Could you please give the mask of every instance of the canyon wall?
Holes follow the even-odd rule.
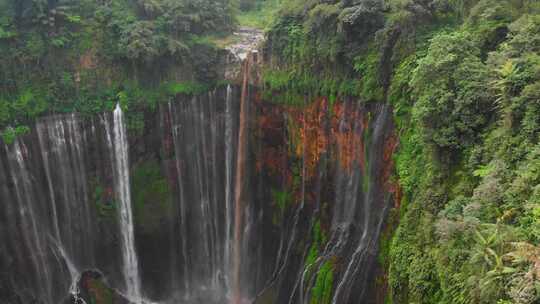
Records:
[[[322,303],[380,303],[376,283],[378,243],[389,209],[398,203],[399,191],[389,178],[393,169],[392,155],[396,145],[390,106],[376,103],[363,104],[353,98],[331,102],[325,98],[307,99],[304,105],[282,106],[262,99],[259,90],[247,76],[242,86],[228,85],[198,96],[181,96],[144,113],[144,129],[129,132],[120,106],[113,112],[91,117],[68,114],[40,118],[30,133],[9,145],[1,144],[0,158],[1,238],[0,297],[12,303],[78,303],[83,300],[98,303],[118,303],[128,300],[134,303],[230,303]],[[106,284],[117,292],[107,291]]]

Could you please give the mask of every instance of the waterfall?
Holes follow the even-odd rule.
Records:
[[[330,114],[325,107],[325,100],[315,102],[300,111],[292,114],[295,121],[301,121],[302,143],[302,150],[297,150],[296,163],[302,170],[301,178],[298,185],[296,206],[290,208],[288,217],[283,219],[280,243],[274,273],[257,297],[268,296],[269,290],[278,291],[277,301],[292,304],[303,304],[313,302],[316,295],[311,293],[320,280],[318,276],[324,265],[331,264],[333,276],[333,292],[328,300],[335,304],[345,304],[354,302],[371,303],[373,280],[371,280],[375,268],[379,236],[382,229],[391,200],[387,186],[386,173],[392,166],[387,160],[391,152],[392,140],[391,108],[385,104],[366,105],[350,100],[336,104]],[[307,240],[306,233],[312,233],[316,219],[321,221],[325,220],[328,228],[328,239],[315,260],[306,265],[311,243],[300,245]],[[306,148],[310,142],[331,143],[323,151],[314,173],[310,175],[306,169],[309,159],[314,157],[313,152]],[[328,218],[320,217],[321,194],[331,210],[326,211]],[[321,193],[320,185],[331,189]],[[327,121],[320,121],[320,117],[326,117]],[[339,265],[334,264],[337,258]],[[299,132],[293,129],[289,132]]]
[[[75,114],[39,120],[36,126],[43,164],[49,192],[52,212],[53,231],[52,242],[60,256],[55,255],[60,264],[65,264],[70,278],[69,293],[73,298],[74,304],[82,304],[86,302],[79,295],[78,281],[80,277],[80,273],[70,256],[74,255],[87,266],[93,265],[92,243],[90,235],[92,233],[91,214],[88,209],[86,183],[86,170],[83,155],[83,144],[82,133],[79,126],[80,122]],[[59,223],[63,219],[63,229],[59,229]],[[59,216],[58,210],[62,211],[63,217]],[[66,249],[66,245],[70,248],[69,253]],[[82,232],[75,236],[74,232]],[[59,195],[54,194],[59,189]],[[91,252],[84,252],[85,248]]]
[[[235,190],[235,218],[234,232],[233,263],[233,291],[232,304],[242,304],[241,271],[242,240],[244,203],[244,179],[246,167],[247,147],[247,131],[248,127],[247,122],[249,90],[250,56],[244,62],[243,80],[240,104],[239,126],[238,145]]]
[[[44,128],[40,128],[40,123],[37,126],[39,142],[40,144],[40,148],[44,162],[44,167],[46,175],[47,183],[49,189],[51,205],[53,225],[54,231],[54,236],[57,241],[61,239],[59,226],[58,221],[58,215],[53,185],[52,182],[51,171],[48,160],[48,154],[47,149],[45,149],[45,140]]]
[[[129,299],[138,303],[142,302],[141,295],[141,287],[138,266],[138,260],[135,248],[134,226],[133,221],[131,198],[128,153],[128,144],[126,132],[123,112],[119,104],[117,104],[114,114],[113,136],[114,140],[114,176],[117,199],[119,204],[119,219],[121,234],[123,261],[123,273],[126,286],[126,294]]]
[[[233,127],[234,121],[232,105],[232,86],[228,84],[226,92],[226,111],[225,134],[225,214],[225,237],[224,260],[224,272],[226,279],[226,287],[230,290],[231,286],[229,280],[231,273],[231,258],[232,250],[231,243],[232,245],[233,217],[232,189],[233,167],[233,144],[234,146]]]
[[[46,259],[47,257],[45,242],[43,235],[40,233],[42,228],[39,221],[37,207],[33,189],[31,173],[28,168],[26,158],[28,155],[28,151],[24,143],[16,139],[12,147],[12,151],[8,151],[10,170],[14,187],[15,201],[17,203],[18,215],[20,219],[20,232],[25,246],[28,251],[30,262],[33,267],[35,286],[38,288],[41,295],[48,303],[52,303],[53,299],[51,284],[51,271]]]
[[[222,301],[230,295],[231,279],[232,273],[231,268],[234,216],[234,165],[236,158],[236,149],[238,110],[238,101],[234,99],[234,89],[230,85],[228,90],[216,90],[200,96],[184,97],[168,104],[170,129],[165,141],[172,141],[174,176],[176,183],[177,200],[174,209],[176,217],[174,225],[175,251],[178,262],[175,276],[179,278],[176,299],[198,303],[204,299],[205,303],[214,303]]]
[[[385,200],[379,196],[383,193],[380,179],[376,177],[381,174],[384,167],[383,158],[385,138],[387,134],[389,118],[391,114],[390,106],[382,105],[377,110],[377,117],[374,123],[373,130],[373,140],[369,145],[368,162],[369,166],[366,168],[365,177],[369,179],[367,183],[368,187],[363,194],[361,209],[362,215],[362,233],[359,242],[355,245],[356,247],[350,258],[344,273],[338,283],[332,300],[332,304],[348,303],[352,287],[355,282],[360,282],[353,287],[359,294],[360,298],[364,297],[366,289],[370,267],[370,258],[375,254],[379,237],[388,207],[388,203],[376,208],[373,207]],[[347,219],[348,225],[352,224],[352,219]],[[359,202],[356,198],[352,202]]]
[[[88,138],[82,127],[83,121],[75,114],[44,117],[36,120],[35,131],[18,139],[4,150],[0,150],[0,192],[1,210],[0,229],[4,246],[0,250],[1,257],[8,263],[0,265],[0,275],[12,282],[13,288],[21,297],[23,303],[37,302],[48,304],[60,303],[69,293],[77,300],[78,269],[105,269],[102,264],[95,264],[102,256],[108,256],[109,251],[105,248],[95,251],[97,224],[93,203],[89,198],[87,176],[89,172],[87,165],[89,150],[86,142]],[[95,147],[95,140],[90,144]]]
[[[145,117],[144,136],[136,135],[128,142],[138,143],[129,155],[125,116],[118,104],[113,112],[100,115],[102,122],[73,114],[39,118],[31,133],[17,139],[13,144],[0,146],[0,207],[0,236],[5,245],[0,247],[0,291],[10,288],[26,303],[58,304],[68,297],[78,303],[90,302],[89,293],[79,281],[90,270],[98,270],[110,287],[122,290],[126,298],[135,303],[149,303],[146,298],[165,303],[213,304],[220,303],[244,303],[258,293],[264,293],[262,301],[278,303],[309,303],[321,268],[329,263],[333,266],[333,304],[347,304],[356,299],[369,301],[379,236],[389,204],[388,190],[384,185],[385,163],[392,151],[384,150],[391,125],[391,107],[384,105],[337,102],[331,112],[323,105],[318,108],[307,103],[301,109],[280,107],[256,100],[256,91],[249,91],[250,61],[244,63],[244,81],[241,87],[230,85],[199,96],[181,96],[162,107],[159,118]],[[129,176],[139,176],[141,165],[150,161],[158,175],[157,188],[166,188],[163,197],[140,195],[133,187],[133,201]],[[318,256],[311,265],[305,265],[316,221],[329,241],[319,243]],[[291,192],[284,209],[278,209],[273,192],[276,188]],[[314,165],[313,143],[319,143],[325,150]],[[293,132],[305,132],[293,142]],[[149,217],[142,216],[140,210],[148,211]],[[299,123],[289,128],[287,122]],[[295,152],[292,145],[299,145]]]
[[[42,119],[36,123],[36,127],[46,181],[47,189],[49,193],[50,207],[52,212],[51,218],[54,241],[62,246],[71,257],[75,257],[78,264],[90,267],[94,266],[93,248],[93,239],[92,235],[94,227],[92,220],[92,213],[88,204],[87,173],[84,154],[86,148],[82,130],[80,126],[81,122],[75,114],[59,116]]]
[[[189,285],[188,268],[189,264],[187,250],[187,220],[186,203],[184,185],[182,178],[182,165],[179,157],[177,156],[181,155],[182,144],[179,139],[181,135],[181,126],[178,121],[176,109],[170,101],[168,105],[170,116],[173,142],[174,144],[175,164],[178,183],[178,193],[180,204],[180,211],[178,215],[180,224],[180,234],[182,254],[184,269],[184,274],[183,285],[187,298],[190,287]]]

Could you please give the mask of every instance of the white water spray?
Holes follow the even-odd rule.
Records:
[[[122,243],[123,263],[123,270],[126,287],[126,296],[133,302],[138,303],[142,303],[140,278],[138,271],[138,261],[135,247],[134,228],[131,201],[128,150],[128,145],[124,121],[123,111],[118,103],[114,112],[114,124],[113,128],[114,146],[114,173],[116,193],[119,205],[119,211]]]
[[[69,257],[65,250],[62,246],[58,241],[54,240],[56,247],[62,258],[65,263],[70,275],[71,283],[69,289],[69,293],[73,298],[73,304],[87,304],[85,300],[80,297],[80,290],[78,285],[81,275],[77,269],[73,262]]]

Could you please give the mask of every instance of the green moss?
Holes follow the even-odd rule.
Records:
[[[350,97],[359,96],[360,92],[360,83],[356,80],[354,80],[343,77],[332,75],[315,76],[311,71],[300,71],[292,69],[274,70],[266,69],[263,74],[263,97],[266,101],[278,104],[282,104],[295,106],[304,105],[307,97],[315,98],[313,97],[327,97],[331,105],[340,97]]]
[[[1,136],[3,141],[6,145],[10,145],[11,144],[19,137],[29,133],[31,129],[27,126],[21,125],[23,126],[18,126],[15,128],[8,127],[1,132],[0,135]]]
[[[126,121],[127,129],[131,132],[133,132],[130,134],[135,134],[141,136],[143,135],[144,127],[145,127],[144,112],[136,111],[129,111],[126,116],[127,118],[127,123]]]
[[[330,304],[332,299],[332,293],[334,281],[334,269],[333,263],[328,259],[321,267],[318,272],[315,284],[311,292],[311,304]]]
[[[387,227],[381,234],[379,240],[379,253],[377,258],[379,263],[384,269],[388,268],[390,261],[390,250],[392,242],[393,233],[398,223],[400,214],[400,209],[392,208],[389,213],[387,223]]]
[[[100,219],[109,220],[116,220],[116,212],[117,204],[114,198],[112,187],[106,188],[96,181],[91,182],[93,190],[93,196],[92,196],[95,206],[97,212]]]
[[[250,27],[262,29],[265,29],[271,25],[276,15],[284,0],[267,0],[265,1],[255,1],[255,5],[252,9],[246,10],[241,10],[237,17],[238,22],[240,26]]]
[[[378,72],[380,61],[380,51],[374,47],[370,47],[368,52],[355,58],[354,69],[358,74],[360,81],[359,90],[358,94],[365,100],[379,101],[383,99],[383,87],[380,85]]]
[[[179,82],[175,83],[169,83],[165,85],[166,91],[169,94],[174,96],[179,94],[188,95],[197,95],[205,92],[209,90],[209,86],[201,83],[193,82]]]
[[[150,160],[136,165],[133,170],[132,175],[132,192],[135,223],[146,233],[150,233],[159,228],[161,221],[171,215],[172,203],[172,194],[167,179],[163,175],[158,161]]]
[[[274,225],[279,225],[285,212],[292,202],[293,198],[292,199],[292,194],[286,190],[281,190],[283,191],[273,189],[272,192],[273,199],[274,205],[278,208],[274,208],[273,221]]]
[[[320,250],[318,244],[312,244],[309,249],[305,264],[307,266],[305,267],[310,269],[312,267],[319,256],[320,254]]]
[[[275,205],[277,206],[279,210],[283,212],[289,205],[292,201],[292,197],[290,193],[284,190],[285,191],[272,190],[272,193],[274,200]]]
[[[305,262],[306,267],[311,267],[315,262],[319,256],[321,248],[326,244],[327,238],[321,228],[320,220],[316,220],[312,230],[312,242],[308,252],[308,255]]]

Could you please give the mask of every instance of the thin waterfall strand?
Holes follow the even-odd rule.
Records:
[[[242,240],[243,225],[242,216],[244,204],[243,203],[243,192],[246,156],[247,134],[247,123],[246,119],[247,113],[248,92],[250,65],[250,56],[245,60],[244,67],[244,72],[240,106],[240,111],[239,130],[237,159],[235,193],[235,231],[234,240],[233,281],[233,304],[241,304],[241,299],[240,272]]]
[[[129,298],[137,303],[141,302],[141,287],[138,269],[138,261],[135,246],[134,229],[131,200],[128,152],[128,145],[124,121],[123,111],[118,103],[114,112],[114,127],[113,131],[114,139],[114,156],[115,154],[114,171],[116,186],[117,198],[119,201],[119,210],[122,241],[123,265],[123,269],[127,295]]]

